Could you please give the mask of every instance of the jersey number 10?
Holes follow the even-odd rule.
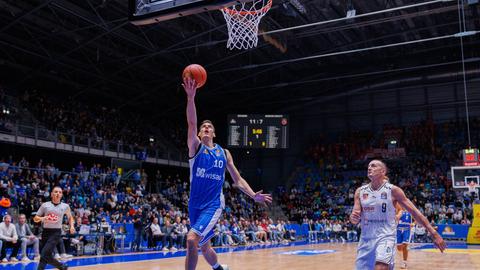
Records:
[[[221,160],[215,160],[214,163],[214,167],[217,168],[223,168],[224,162]]]

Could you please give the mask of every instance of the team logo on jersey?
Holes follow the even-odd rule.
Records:
[[[363,200],[369,199],[368,198],[368,193],[364,193],[363,196]]]
[[[366,206],[361,209],[365,212],[373,212],[375,211],[375,207],[373,206]]]
[[[205,148],[203,153],[205,154],[209,154],[208,150],[206,149]]]
[[[215,154],[218,158],[219,157],[221,153],[219,149],[218,148],[215,152]]]
[[[45,216],[45,221],[53,223],[57,222],[59,219],[58,215],[57,215],[54,213],[49,213],[49,214]]]
[[[381,199],[382,199],[386,200],[387,198],[387,193],[386,192],[382,192],[381,195]]]

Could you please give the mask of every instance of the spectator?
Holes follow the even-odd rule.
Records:
[[[11,224],[11,216],[7,214],[3,217],[3,221],[0,225],[0,238],[3,242],[1,250],[0,260],[4,263],[9,261],[6,257],[6,248],[13,248],[10,258],[11,262],[18,262],[17,256],[20,246],[20,242],[18,242],[18,237],[15,226],[14,224]]]
[[[132,246],[132,250],[135,251],[140,251],[140,247],[142,238],[143,225],[142,220],[142,210],[140,209],[135,213],[137,214],[133,217],[134,231],[134,238]]]
[[[162,241],[163,251],[177,251],[177,250],[174,245],[174,241],[176,240],[176,236],[174,232],[174,228],[172,224],[170,223],[170,219],[166,219],[165,222],[165,226],[162,227],[163,238]],[[168,241],[168,245],[167,247],[167,243]]]
[[[108,255],[114,252],[114,240],[115,242],[114,236],[112,231],[111,226],[107,221],[105,217],[103,217],[100,224],[101,232],[105,233],[104,234],[104,252]]]
[[[21,243],[22,253],[22,262],[30,262],[27,252],[27,246],[33,245],[34,255],[34,260],[37,261],[40,259],[39,248],[39,240],[32,232],[30,228],[29,224],[26,223],[26,218],[25,214],[19,214],[18,224],[16,224],[16,231],[19,239]]]
[[[157,247],[157,243],[163,240],[164,233],[162,231],[159,224],[158,223],[158,218],[154,218],[151,225],[150,224],[150,228],[152,232],[152,241],[155,248]]]

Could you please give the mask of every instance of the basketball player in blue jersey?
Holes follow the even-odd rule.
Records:
[[[354,207],[350,217],[352,224],[361,224],[361,235],[357,250],[356,270],[392,270],[394,267],[396,236],[396,205],[398,204],[412,214],[416,221],[425,227],[430,234],[436,247],[443,252],[446,247],[444,240],[436,231],[410,200],[406,197],[402,189],[389,183],[388,181],[386,164],[379,160],[372,160],[368,166],[368,177],[371,181],[370,183],[361,187],[356,190],[354,200]]]
[[[187,95],[187,108],[186,112],[188,125],[188,138],[187,140],[189,152],[190,174],[190,187],[189,216],[191,224],[191,229],[187,235],[187,253],[185,265],[185,270],[195,270],[198,258],[198,248],[199,246],[205,259],[212,267],[215,270],[228,270],[227,265],[219,265],[216,253],[210,245],[210,240],[214,235],[213,230],[222,213],[225,203],[222,189],[225,178],[225,169],[228,169],[236,187],[251,198],[260,203],[271,203],[272,199],[270,194],[262,194],[262,191],[254,192],[246,181],[241,176],[234,164],[232,157],[229,151],[214,143],[215,131],[212,121],[206,120],[201,123],[199,132],[197,129],[197,119],[196,108],[194,100],[197,87],[196,81],[186,78],[184,81],[183,86]]]
[[[411,214],[403,209],[403,208],[397,205],[397,213],[396,217],[398,221],[397,230],[397,248],[399,252],[402,252],[403,260],[401,265],[401,269],[407,269],[408,249],[408,245],[411,240],[411,231],[413,224],[413,220]]]

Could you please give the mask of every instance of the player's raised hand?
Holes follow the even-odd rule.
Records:
[[[272,198],[271,194],[262,194],[263,190],[259,190],[261,191],[256,192],[253,198],[256,202],[262,203],[266,203],[270,204],[272,202]]]
[[[446,244],[444,240],[441,236],[441,235],[437,233],[433,235],[432,238],[433,241],[435,246],[443,253],[443,252],[446,248]]]
[[[188,97],[194,97],[196,93],[197,85],[196,81],[195,80],[188,77],[185,77],[183,81],[182,85]]]
[[[352,224],[358,224],[360,222],[361,216],[361,211],[359,210],[353,210],[350,216],[350,220]]]

